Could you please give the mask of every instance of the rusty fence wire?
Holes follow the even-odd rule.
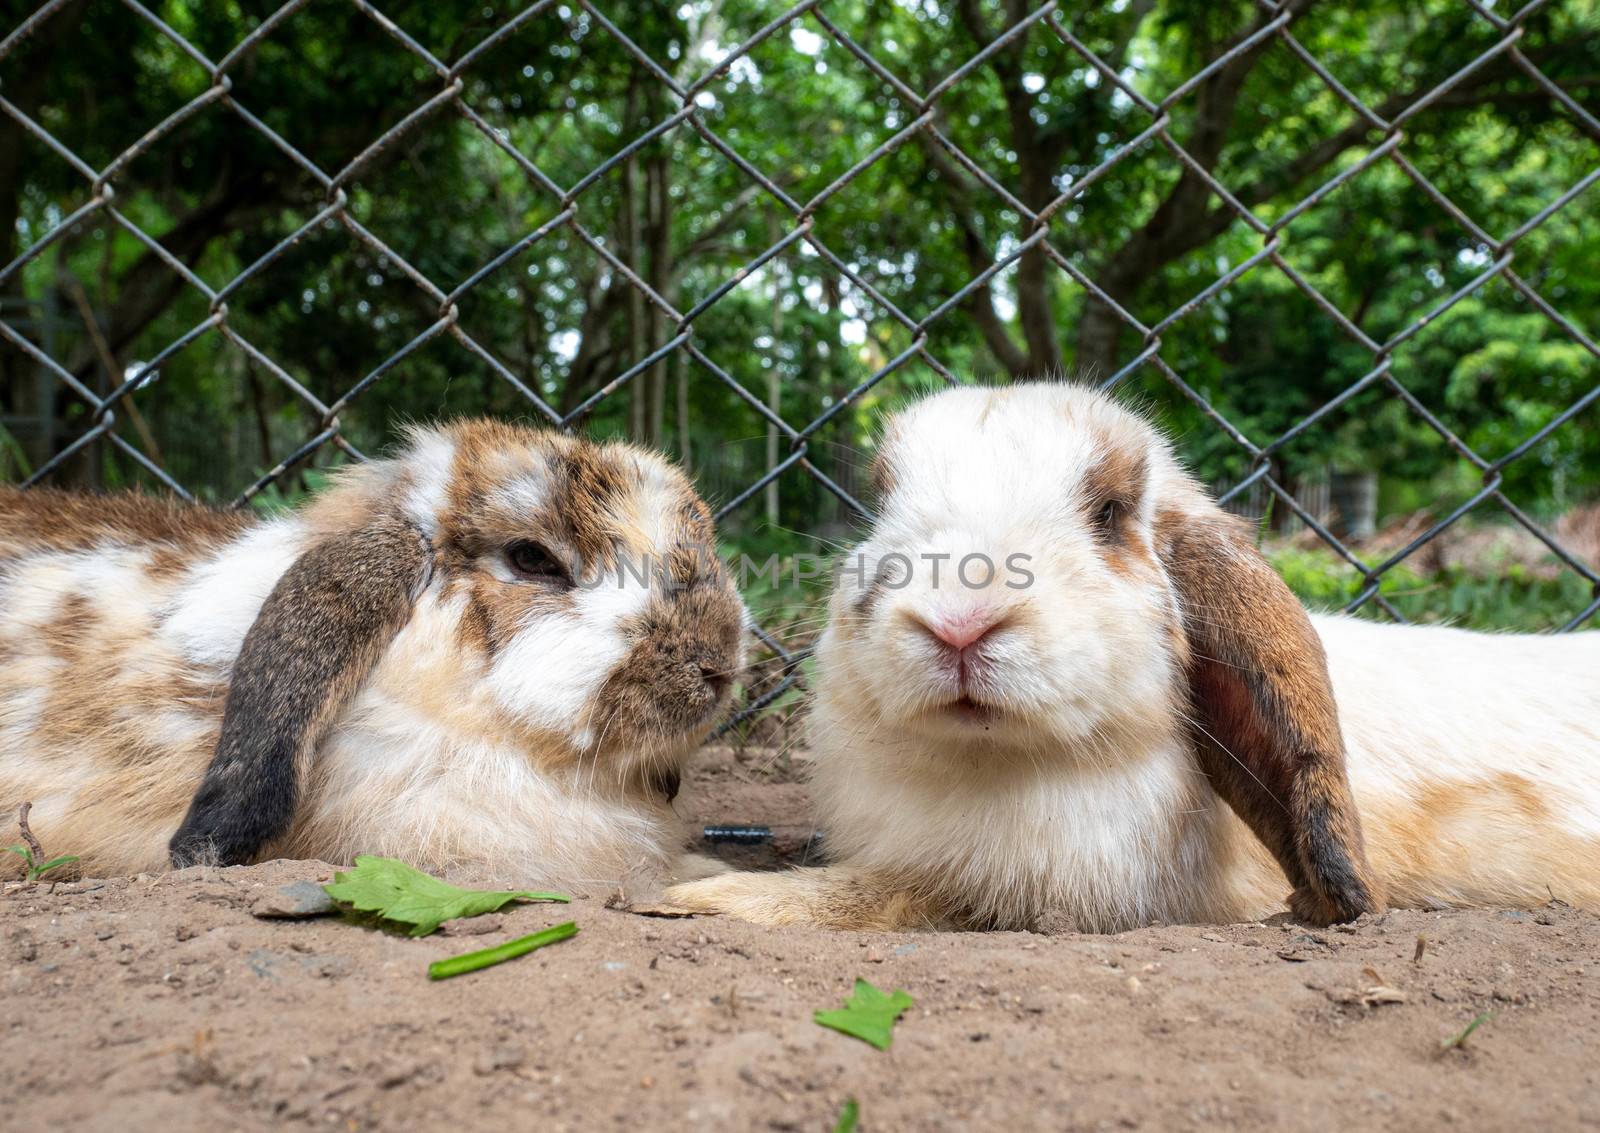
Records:
[[[1545,0],[1511,10],[1480,0],[1463,0],[1493,33],[1493,45],[1408,104],[1384,115],[1362,100],[1295,37],[1294,24],[1308,0],[1257,0],[1257,21],[1157,102],[1144,94],[1077,36],[1066,4],[1010,5],[1021,16],[928,89],[916,90],[830,19],[828,0],[805,0],[781,11],[688,82],[629,38],[625,6],[613,0],[538,0],[510,16],[454,59],[437,57],[370,0],[347,0],[431,75],[410,110],[340,168],[323,168],[233,94],[232,74],[310,0],[284,2],[225,54],[213,59],[138,0],[120,1],[209,75],[209,85],[101,167],[86,161],[0,91],[0,110],[80,175],[86,197],[0,272],[0,292],[79,223],[108,220],[157,256],[208,304],[208,315],[103,393],[96,393],[62,364],[24,318],[0,310],[0,337],[86,406],[93,424],[30,476],[39,482],[88,446],[111,445],[181,497],[191,494],[151,454],[116,431],[146,377],[202,336],[221,335],[301,402],[318,424],[302,443],[241,493],[240,507],[325,445],[364,458],[341,430],[341,413],[428,343],[449,339],[489,368],[555,428],[576,429],[596,406],[676,351],[687,360],[696,379],[722,383],[783,438],[779,457],[753,482],[721,505],[717,519],[751,505],[775,479],[793,473],[810,476],[860,517],[869,509],[812,459],[817,432],[885,379],[916,360],[950,383],[959,379],[930,348],[928,331],[1036,246],[1074,285],[1108,307],[1138,338],[1138,350],[1100,383],[1115,388],[1137,373],[1160,375],[1248,456],[1251,470],[1228,489],[1227,498],[1264,489],[1339,554],[1364,580],[1349,608],[1375,603],[1403,620],[1379,588],[1384,575],[1476,507],[1492,502],[1589,584],[1593,599],[1562,628],[1575,629],[1600,611],[1600,576],[1503,493],[1503,471],[1600,398],[1600,382],[1497,460],[1480,455],[1394,376],[1395,354],[1434,319],[1493,279],[1502,280],[1594,360],[1600,361],[1600,344],[1547,300],[1517,269],[1518,243],[1600,180],[1600,165],[1510,232],[1488,232],[1406,157],[1406,124],[1492,62],[1517,68],[1590,137],[1600,139],[1597,116],[1548,77],[1520,47],[1527,22]],[[671,331],[665,341],[564,414],[461,325],[457,301],[558,228],[565,228],[664,317]],[[697,337],[697,321],[752,273],[803,244],[908,333],[910,344],[809,421],[786,421],[708,354]],[[119,186],[134,160],[213,103],[232,114],[239,129],[255,131],[322,190],[321,210],[226,283],[214,287],[119,208]],[[585,192],[640,149],[676,130],[692,130],[788,216],[787,229],[723,283],[682,310],[653,287],[585,223]],[[675,109],[578,180],[559,184],[467,101],[465,77],[490,50],[531,21],[581,16],[619,44],[642,74],[666,91]],[[1391,163],[1490,255],[1478,277],[1384,340],[1372,338],[1283,256],[1285,227],[1349,180],[1378,163]],[[867,169],[923,133],[979,185],[1022,219],[1025,235],[992,252],[991,264],[930,310],[906,311],[822,240],[813,223],[820,208]],[[1163,333],[1251,271],[1267,264],[1279,271],[1371,358],[1367,373],[1277,437],[1252,439],[1188,382],[1163,352]],[[1143,114],[1143,130],[1041,207],[1029,208],[957,143],[938,118],[940,101],[1018,38],[1043,30],[1055,37]],[[903,126],[829,184],[800,200],[713,129],[697,97],[760,45],[800,24],[849,53],[908,109]],[[1128,311],[1052,243],[1050,220],[1132,155],[1157,146],[1259,238],[1259,248],[1161,320],[1147,323]],[[229,299],[314,230],[331,221],[403,273],[435,310],[433,323],[328,402],[231,324]],[[1173,114],[1209,77],[1267,40],[1276,40],[1380,138],[1363,155],[1267,222],[1240,201],[1175,135]],[[458,280],[432,280],[353,215],[349,193],[354,180],[380,155],[428,119],[455,114],[516,164],[530,194],[545,194],[558,208],[548,220]],[[1468,498],[1379,561],[1367,561],[1297,499],[1273,465],[1281,449],[1364,391],[1377,388],[1399,401],[1477,471],[1480,481]],[[802,652],[757,626],[753,632],[781,663],[783,677],[744,706],[741,719],[779,698],[797,679]],[[72,0],[47,0],[0,39],[0,63],[70,5]]]

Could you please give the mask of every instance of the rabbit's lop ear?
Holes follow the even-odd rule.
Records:
[[[311,757],[338,714],[363,683],[385,648],[410,617],[413,600],[430,573],[430,553],[421,531],[401,519],[381,517],[356,530],[326,537],[303,553],[275,585],[246,635],[232,673],[219,742],[210,766],[169,849],[175,867],[196,863],[241,864],[251,860],[266,844],[289,828]]]
[[[1277,858],[1295,889],[1290,902],[1297,916],[1318,923],[1345,921],[1382,907],[1382,897],[1365,857],[1361,826],[1346,777],[1344,747],[1322,644],[1301,604],[1253,546],[1248,525],[1207,505],[1203,510],[1173,509],[1157,517],[1158,552],[1177,593],[1189,652],[1188,669],[1195,744],[1212,785]]]

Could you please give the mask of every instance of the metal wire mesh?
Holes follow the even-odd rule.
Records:
[[[697,379],[722,383],[783,438],[778,460],[719,508],[718,520],[752,503],[770,482],[787,475],[807,475],[863,517],[869,509],[812,459],[817,433],[881,382],[915,360],[952,384],[958,379],[930,347],[929,329],[1035,248],[1139,338],[1137,351],[1100,383],[1114,388],[1136,374],[1159,374],[1248,456],[1251,469],[1227,495],[1265,488],[1350,564],[1364,581],[1350,608],[1374,602],[1403,621],[1379,587],[1384,575],[1471,511],[1492,501],[1590,585],[1593,599],[1562,628],[1577,628],[1600,610],[1600,577],[1503,493],[1503,472],[1600,398],[1600,383],[1497,459],[1482,457],[1395,376],[1394,358],[1420,330],[1492,279],[1504,281],[1592,359],[1600,360],[1600,345],[1535,289],[1516,267],[1518,244],[1600,179],[1599,166],[1509,233],[1486,232],[1406,156],[1406,125],[1493,61],[1517,68],[1589,135],[1600,140],[1600,120],[1547,76],[1520,47],[1529,19],[1545,5],[1537,0],[1506,14],[1479,0],[1465,1],[1496,38],[1486,51],[1404,105],[1374,108],[1352,93],[1293,33],[1308,0],[1258,0],[1255,24],[1155,102],[1078,37],[1062,4],[1012,5],[1009,26],[927,90],[914,89],[831,19],[825,0],[804,0],[778,13],[687,83],[631,38],[606,0],[539,0],[505,19],[453,59],[439,58],[369,0],[348,0],[430,74],[412,109],[339,168],[325,169],[234,96],[232,74],[310,1],[289,0],[216,60],[136,0],[121,1],[209,76],[206,88],[97,169],[0,92],[0,109],[81,176],[89,196],[0,272],[0,290],[82,221],[105,218],[140,242],[208,303],[208,315],[104,393],[92,391],[15,318],[0,322],[0,339],[36,363],[89,409],[93,425],[31,475],[41,481],[87,446],[111,445],[181,497],[190,493],[153,457],[115,429],[148,375],[204,335],[222,335],[305,405],[317,424],[308,437],[239,495],[240,506],[325,445],[363,458],[341,429],[341,414],[377,383],[392,380],[409,357],[436,340],[452,340],[490,369],[553,426],[573,430],[601,403],[674,352],[688,360]],[[457,301],[558,228],[567,230],[664,317],[671,330],[665,341],[564,414],[462,326]],[[697,338],[697,322],[753,272],[803,244],[905,330],[910,343],[811,420],[785,420],[713,359]],[[119,208],[118,187],[135,160],[214,103],[267,141],[323,193],[322,206],[283,240],[216,288]],[[723,283],[680,311],[585,223],[586,192],[640,149],[679,129],[694,132],[788,216],[787,229]],[[1372,338],[1284,257],[1286,227],[1342,185],[1378,163],[1391,163],[1492,256],[1478,277],[1384,340]],[[620,45],[634,65],[665,91],[675,109],[572,184],[559,184],[469,103],[465,77],[500,43],[533,20],[573,19],[581,15]],[[1022,219],[1023,233],[955,292],[924,313],[905,311],[818,235],[817,211],[874,165],[921,133],[972,179]],[[1254,440],[1189,383],[1163,352],[1163,333],[1259,266],[1279,271],[1371,358],[1367,373],[1279,436]],[[907,109],[902,127],[808,199],[797,199],[714,130],[697,96],[768,40],[802,24],[847,52]],[[1145,128],[1041,207],[1028,207],[959,145],[937,114],[942,101],[1018,38],[1043,31],[1055,37],[1143,114]],[[434,321],[332,400],[324,401],[230,322],[230,298],[329,220],[400,270],[431,305]],[[1052,241],[1051,220],[1133,155],[1159,146],[1185,176],[1201,180],[1218,206],[1259,236],[1259,249],[1157,322],[1142,321],[1104,290]],[[1282,46],[1380,138],[1362,156],[1267,222],[1252,211],[1176,135],[1173,116],[1204,82],[1271,40]],[[1471,496],[1381,560],[1367,561],[1297,500],[1272,463],[1283,448],[1369,388],[1398,400],[1476,470],[1479,482]],[[348,191],[356,178],[397,141],[441,115],[456,115],[517,165],[529,192],[556,202],[550,218],[452,284],[431,279],[354,216]],[[783,666],[785,676],[744,707],[745,716],[776,700],[795,682],[801,653],[758,627],[754,633]],[[0,63],[69,5],[70,0],[49,0],[0,41]]]

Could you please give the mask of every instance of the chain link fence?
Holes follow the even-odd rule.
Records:
[[[121,1],[156,34],[205,71],[205,87],[106,162],[87,161],[0,88],[0,111],[81,178],[81,194],[0,272],[0,293],[14,294],[25,269],[86,223],[108,223],[132,237],[206,303],[206,317],[141,363],[118,370],[121,383],[98,391],[57,357],[35,307],[12,305],[1,311],[0,340],[85,408],[87,424],[30,473],[28,483],[43,481],[85,450],[108,445],[177,495],[190,496],[135,427],[143,385],[169,360],[206,336],[221,336],[302,405],[315,426],[234,501],[241,507],[324,448],[364,458],[340,423],[378,383],[404,384],[408,360],[435,343],[450,343],[486,367],[535,414],[559,429],[581,429],[596,407],[672,356],[699,382],[721,383],[780,442],[762,474],[719,503],[718,520],[752,507],[778,478],[808,476],[859,517],[867,506],[816,458],[818,433],[888,378],[915,362],[951,384],[967,378],[940,360],[930,332],[1030,254],[1042,257],[1137,342],[1134,350],[1094,379],[1107,388],[1154,374],[1188,400],[1248,458],[1248,472],[1230,484],[1228,498],[1264,489],[1346,561],[1362,582],[1349,607],[1374,603],[1401,618],[1379,586],[1386,574],[1481,504],[1499,508],[1587,583],[1592,598],[1562,628],[1578,628],[1600,610],[1600,576],[1505,494],[1505,470],[1600,399],[1600,346],[1518,270],[1518,244],[1600,181],[1600,164],[1510,231],[1487,231],[1407,157],[1407,124],[1491,66],[1515,69],[1589,138],[1600,139],[1600,120],[1522,50],[1527,21],[1547,5],[1535,0],[1518,9],[1464,0],[1493,41],[1482,53],[1402,104],[1370,105],[1340,81],[1338,61],[1319,59],[1295,35],[1308,0],[1259,0],[1253,20],[1157,100],[1077,35],[1070,4],[1006,5],[992,39],[933,84],[918,90],[844,30],[827,0],[807,0],[777,12],[686,82],[682,62],[656,58],[629,35],[625,4],[539,0],[499,20],[453,56],[440,57],[369,0],[348,1],[415,61],[421,80],[405,113],[337,168],[313,159],[234,91],[235,77],[310,1],[293,0],[270,12],[227,52],[214,57],[138,0]],[[1482,456],[1395,375],[1395,359],[1421,330],[1494,279],[1503,282],[1586,354],[1593,388],[1497,457]],[[1346,183],[1382,162],[1396,168],[1488,254],[1481,273],[1385,338],[1375,338],[1285,257],[1286,228]],[[1164,354],[1163,335],[1250,273],[1262,268],[1279,272],[1371,360],[1364,374],[1278,436],[1248,436]],[[904,348],[860,372],[854,386],[806,420],[790,420],[735,376],[700,338],[702,319],[754,272],[803,248],[904,331]],[[463,325],[459,303],[558,230],[569,234],[662,320],[666,333],[573,407],[562,408]],[[320,204],[298,227],[218,286],[125,209],[126,180],[139,158],[203,112],[231,114],[233,127],[264,138],[320,195]],[[690,131],[741,173],[748,191],[785,218],[765,248],[691,303],[678,300],[622,257],[585,214],[591,189],[646,147],[678,131]],[[637,73],[667,99],[668,112],[580,178],[558,181],[472,104],[467,80],[496,47],[535,21],[576,21],[620,47]],[[1286,445],[1371,389],[1398,401],[1476,471],[1472,494],[1377,561],[1365,557],[1299,501],[1274,461]],[[433,313],[429,324],[331,399],[317,396],[313,382],[256,345],[230,310],[240,291],[303,241],[332,223],[400,273]],[[1049,35],[1136,110],[1138,133],[1041,204],[1028,205],[960,144],[941,118],[945,101],[1024,37]],[[899,128],[827,183],[803,196],[746,157],[718,131],[703,105],[704,92],[764,45],[781,44],[798,27],[836,47],[869,72],[901,109]],[[988,265],[928,310],[905,310],[849,256],[831,248],[816,224],[820,210],[867,171],[915,139],[1020,219],[1017,236],[989,249]],[[1257,249],[1159,320],[1140,319],[1055,242],[1052,222],[1133,155],[1166,154],[1177,177],[1202,183],[1214,207],[1255,234]],[[370,167],[404,139],[450,115],[469,126],[520,170],[524,192],[550,202],[549,218],[453,279],[430,278],[356,214],[352,188]],[[1217,177],[1215,154],[1196,154],[1193,133],[1176,125],[1201,89],[1268,45],[1289,53],[1358,119],[1357,129],[1373,139],[1362,155],[1265,220]],[[54,21],[79,18],[76,0],[48,0],[7,32],[0,44],[0,65]],[[797,678],[801,650],[757,627],[779,671],[743,709],[746,716],[779,698]]]

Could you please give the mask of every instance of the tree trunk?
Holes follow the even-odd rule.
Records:
[[[564,415],[569,414],[600,385],[606,368],[616,366],[614,360],[619,352],[614,343],[613,323],[624,300],[620,288],[627,288],[628,284],[618,281],[607,289],[597,278],[588,286],[584,311],[579,325],[579,348],[568,369],[567,379],[562,388],[557,408]]]
[[[1094,278],[1096,285],[1125,309],[1141,284],[1176,259],[1220,234],[1235,218],[1230,210],[1211,208],[1211,188],[1187,165],[1176,184],[1147,222],[1110,255]],[[1200,84],[1195,94],[1194,125],[1182,144],[1196,165],[1208,172],[1215,168],[1232,125],[1243,84],[1272,40],[1267,39],[1227,63]],[[1079,319],[1075,362],[1077,371],[1105,379],[1119,367],[1117,344],[1123,324],[1107,304],[1091,298]],[[1274,15],[1261,15],[1232,42],[1246,38]],[[1292,0],[1283,7],[1292,13],[1306,8],[1311,0]]]
[[[1040,209],[1056,195],[1052,177],[1061,146],[1042,136],[1033,116],[1037,98],[1023,86],[1025,39],[1007,47],[992,58],[990,65],[1001,87],[1020,174],[1019,197],[1031,209]],[[1021,255],[1015,277],[1020,322],[1027,351],[1022,374],[1016,374],[1015,360],[1009,366],[1014,376],[1045,377],[1060,374],[1064,368],[1052,301],[1052,267],[1042,248],[1036,245]],[[972,37],[982,44],[995,37],[977,0],[960,0],[960,14]],[[1008,17],[1013,24],[1024,17],[1026,6],[1011,0],[1007,3]]]
[[[642,270],[638,156],[636,152],[623,161],[618,257],[636,276]],[[638,363],[645,353],[642,343],[646,331],[643,295],[629,280],[619,280],[613,285],[625,289],[625,340],[618,371]],[[628,406],[628,437],[637,441],[646,439],[647,425],[648,393],[641,374],[632,381],[626,391]],[[625,136],[639,125],[640,85],[636,74],[630,77],[626,93],[623,117]]]
[[[852,427],[849,414],[840,414],[830,426],[840,438],[840,442],[826,446],[824,465],[832,480],[858,501],[861,495],[858,462],[860,450],[857,438],[849,431]],[[825,492],[831,503],[832,525],[828,535],[847,539],[852,528],[862,517],[831,492]],[[829,276],[822,289],[823,313],[832,312],[840,306],[841,297],[838,278]],[[834,404],[843,401],[849,394],[851,387],[849,376],[841,374],[836,377],[830,392]],[[821,358],[817,362],[817,371],[825,372]]]
[[[1112,308],[1096,299],[1091,298],[1086,305],[1077,326],[1074,370],[1088,380],[1098,382],[1106,380],[1115,371],[1118,358],[1118,340],[1124,325]]]
[[[0,347],[0,414],[10,418],[9,429],[30,472],[54,456],[57,381],[18,349]],[[24,178],[28,172],[23,158],[25,130],[12,115],[0,115],[0,267],[10,263],[23,249],[18,229]],[[23,290],[20,270],[0,290],[0,318],[20,328],[34,323],[33,341],[53,356],[56,324],[54,302],[29,307]],[[25,114],[34,119],[53,68],[37,65],[7,76],[4,95]],[[54,14],[34,33],[40,58],[48,58],[58,45],[79,31],[84,0],[76,0]]]
[[[647,185],[650,222],[650,286],[667,301],[676,307],[672,255],[672,222],[670,192],[670,150],[667,142],[661,142],[647,167]],[[660,359],[642,376],[647,382],[649,410],[648,441],[652,446],[661,447],[664,443],[667,376],[667,359]],[[649,331],[648,348],[654,350],[663,345],[669,335],[662,312],[653,302],[649,308]]]
[[[770,274],[771,286],[771,326],[772,348],[767,380],[767,406],[775,416],[781,416],[781,401],[782,383],[780,365],[783,324],[782,298],[780,281],[781,261],[780,257],[769,260],[766,269]],[[776,528],[780,520],[780,493],[779,478],[775,478],[765,487],[765,511],[767,522]],[[765,467],[768,471],[779,463],[781,437],[777,427],[769,422],[767,430]],[[768,245],[779,240],[779,225],[776,213],[768,210]]]
[[[686,474],[692,475],[694,467],[688,369],[686,360],[682,352],[674,352],[669,360],[675,386],[677,422],[676,435],[678,450],[678,458]]]

